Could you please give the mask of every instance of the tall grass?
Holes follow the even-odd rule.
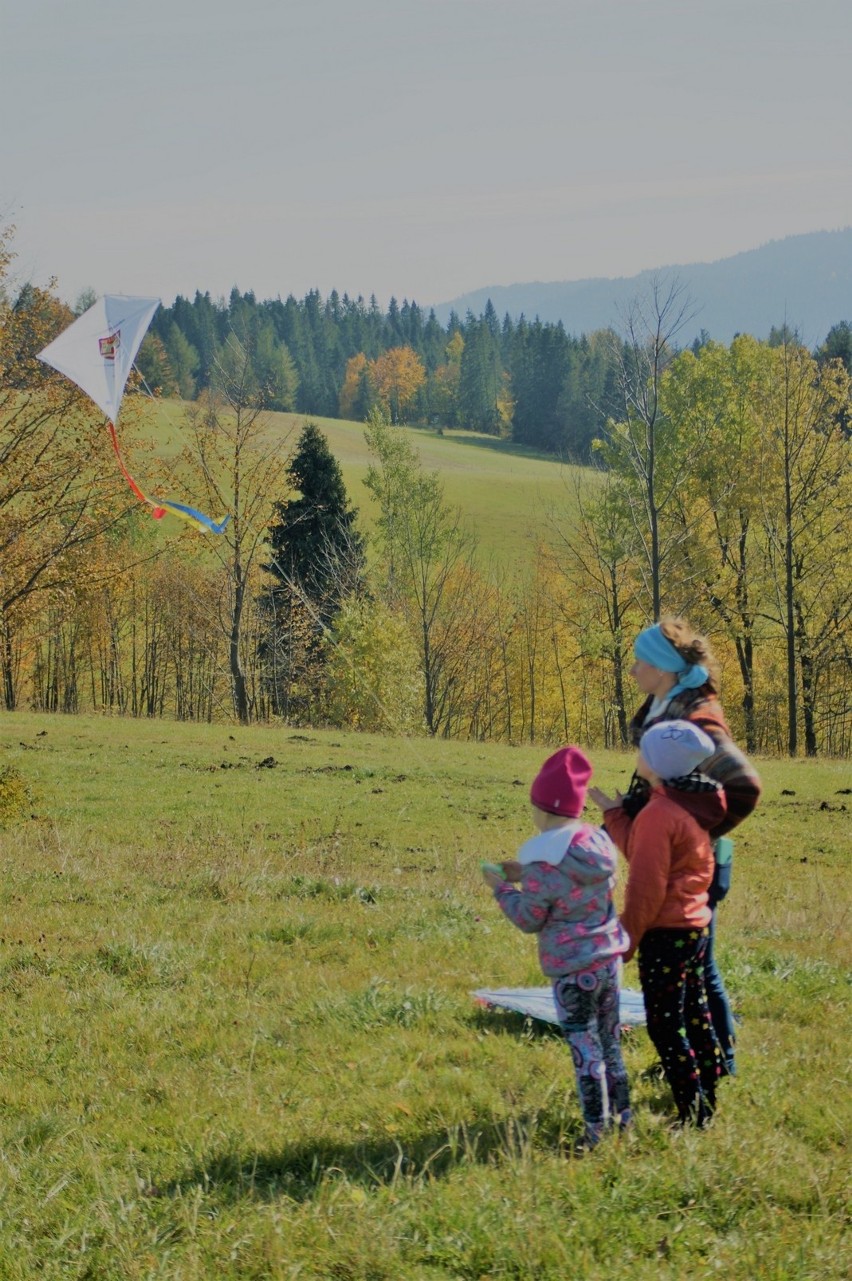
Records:
[[[0,834],[0,979],[5,1013],[0,1078],[0,1276],[4,1278],[321,1278],[350,1279],[698,1277],[814,1281],[847,1275],[849,861],[849,780],[840,762],[764,762],[765,800],[737,842],[735,888],[722,910],[719,953],[742,1022],[739,1077],[723,1086],[719,1118],[709,1133],[676,1135],[669,1128],[671,1106],[644,1031],[629,1033],[625,1049],[638,1113],[635,1134],[580,1161],[569,1154],[580,1127],[569,1054],[554,1032],[477,1008],[468,994],[478,986],[540,984],[533,943],[505,923],[478,878],[478,860],[508,855],[527,834],[526,783],[540,761],[537,749],[251,729],[11,714],[0,720],[0,766],[17,770],[35,809],[10,816]],[[601,786],[624,784],[628,758],[599,754]]]

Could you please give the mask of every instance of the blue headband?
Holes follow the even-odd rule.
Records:
[[[699,664],[691,665],[683,658],[669,639],[664,635],[660,624],[654,624],[640,633],[634,644],[634,653],[636,658],[663,671],[676,674],[679,678],[671,693],[699,687],[708,681],[709,675],[707,668]]]

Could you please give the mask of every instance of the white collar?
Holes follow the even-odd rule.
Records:
[[[589,825],[582,820],[577,819],[556,828],[541,832],[529,839],[518,851],[517,860],[523,866],[536,862],[547,862],[555,865],[561,861],[576,833],[582,828]]]
[[[648,713],[648,719],[656,718],[662,714],[672,700],[673,694],[673,689],[661,697],[654,695]]]

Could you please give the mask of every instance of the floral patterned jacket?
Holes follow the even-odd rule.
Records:
[[[494,891],[497,903],[506,916],[522,931],[537,934],[540,965],[545,976],[554,978],[599,968],[627,949],[629,940],[619,921],[613,901],[617,855],[615,847],[604,829],[579,821],[535,835],[522,846],[517,856],[523,870],[519,888],[504,880]]]

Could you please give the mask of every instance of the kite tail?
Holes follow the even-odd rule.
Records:
[[[138,499],[152,508],[152,516],[156,519],[161,519],[166,509],[150,499],[139,487],[125,465],[119,447],[114,423],[110,420],[108,424],[111,441],[121,470],[127,481],[131,490]]]
[[[170,500],[158,498],[156,501],[160,506],[159,510],[169,512],[185,520],[199,529],[217,534],[223,533],[230,519],[230,515],[226,515],[222,521],[218,523],[192,507]]]
[[[190,506],[169,500],[148,497],[140,488],[128,470],[121,455],[113,422],[109,421],[108,425],[112,444],[122,472],[135,496],[152,509],[152,516],[156,519],[161,519],[168,511],[185,520],[200,530],[219,534],[223,533],[230,519],[230,515],[226,515],[222,521],[218,523]]]

